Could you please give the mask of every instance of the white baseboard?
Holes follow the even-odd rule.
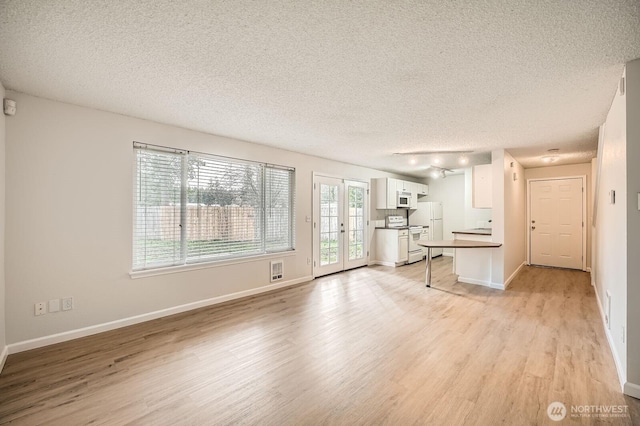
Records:
[[[625,392],[626,380],[626,375],[622,367],[622,363],[621,362],[615,346],[613,342],[613,337],[610,332],[607,326],[605,319],[605,315],[602,303],[598,293],[597,288],[594,288],[595,293],[597,302],[603,326],[611,352],[613,357],[621,388],[622,391]]]
[[[627,395],[631,396],[635,398],[640,399],[640,385],[635,384],[630,382],[625,382],[623,388],[623,393]]]
[[[163,317],[229,301],[259,294],[313,280],[312,276],[306,276],[296,279],[282,282],[207,299],[126,318],[105,323],[68,331],[15,343],[8,345],[8,353],[12,354],[71,340],[140,323]]]
[[[0,373],[1,373],[5,364],[8,354],[8,346],[4,346],[1,353],[0,354]]]
[[[372,262],[375,265],[385,266],[396,267],[396,263],[395,262],[385,261],[376,260]]]
[[[526,266],[526,261],[523,262],[523,263],[519,265],[519,266],[511,275],[505,282],[502,289],[506,289],[511,283],[524,266]]]
[[[443,252],[442,256],[445,257],[454,257],[454,254],[452,253],[447,253]]]
[[[460,282],[485,286],[488,287],[492,287],[492,285],[490,281],[477,280],[477,279],[458,276],[458,277],[457,281]]]
[[[523,262],[514,272],[507,280],[504,284],[498,283],[494,283],[490,281],[486,281],[463,277],[458,276],[458,281],[461,282],[486,286],[495,289],[501,290],[505,290],[510,284],[523,267],[526,266],[526,262]]]

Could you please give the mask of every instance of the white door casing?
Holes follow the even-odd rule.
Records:
[[[317,277],[361,266],[368,264],[368,184],[339,178],[314,175],[313,206],[313,276]]]
[[[529,264],[585,270],[585,251],[586,247],[585,228],[585,177],[573,177],[568,178],[529,180],[528,212]]]

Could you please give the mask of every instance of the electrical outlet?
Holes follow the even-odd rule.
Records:
[[[52,299],[54,300],[49,300],[48,305],[48,311],[51,313],[60,311],[60,299]]]
[[[62,310],[65,311],[72,310],[73,308],[73,297],[69,297],[67,298],[63,298],[62,301]]]
[[[44,302],[39,302],[34,305],[34,312],[35,316],[38,316],[46,314],[46,303]]]

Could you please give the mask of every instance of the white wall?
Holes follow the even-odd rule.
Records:
[[[501,247],[492,250],[491,280],[493,286],[500,286],[504,285],[504,262],[505,240],[504,236],[505,232],[505,185],[504,172],[505,150],[492,150],[492,241],[502,243]]]
[[[7,341],[6,337],[5,290],[5,233],[5,133],[6,119],[4,114],[0,114],[0,370],[1,372],[7,354],[6,347]],[[0,82],[0,98],[5,98],[5,89]]]
[[[524,177],[524,169],[509,153],[501,149],[492,151],[492,181],[493,191],[492,210],[493,222],[492,241],[502,243],[502,247],[492,250],[492,259],[491,278],[492,286],[499,287],[507,287],[522,265],[526,258],[525,231],[525,193],[526,187]],[[517,173],[518,179],[513,181],[513,172]]]
[[[296,167],[296,253],[292,256],[284,256],[285,281],[308,279],[312,271],[306,260],[312,257],[312,228],[304,217],[312,215],[312,174],[316,172],[365,180],[375,177],[398,177],[383,172],[218,136],[201,133],[143,120],[43,99],[15,92],[8,92],[18,103],[18,115],[7,120],[6,169],[6,246],[6,297],[8,301],[6,312],[7,343],[11,344],[54,334],[105,323],[268,285],[269,259],[132,280],[129,275],[132,255],[132,217],[133,141],[143,142]],[[34,302],[74,296],[75,310],[34,317],[33,309]]]
[[[464,229],[469,229],[478,227],[479,222],[487,222],[492,219],[492,209],[483,209],[473,208],[473,175],[472,168],[466,168],[464,173],[465,179],[465,184],[464,195],[465,199],[464,206],[464,215],[465,213],[464,222]]]
[[[600,158],[600,172],[598,179],[597,213],[595,227],[595,238],[599,244],[594,266],[596,290],[601,308],[604,313],[606,305],[606,291],[611,292],[611,309],[610,328],[607,332],[622,382],[626,379],[627,346],[622,337],[622,328],[627,326],[627,227],[626,169],[627,165],[626,150],[627,140],[626,127],[627,116],[626,95],[621,95],[618,90],[606,119]],[[609,204],[609,190],[616,190],[616,204]]]
[[[592,196],[592,170],[591,163],[582,163],[580,164],[564,165],[525,169],[524,172],[525,180],[530,179],[540,179],[565,177],[586,176],[586,184],[585,193],[587,197],[586,227],[587,267],[591,267],[592,227],[591,226],[593,201]]]
[[[591,184],[590,198],[591,202],[589,208],[591,213],[589,219],[589,225],[588,233],[591,242],[590,247],[590,254],[588,258],[588,263],[591,268],[591,283],[595,288],[595,259],[597,258],[599,247],[594,226],[594,207],[596,195],[596,182],[598,162],[598,158],[593,158],[591,162],[591,173],[590,186]]]
[[[507,285],[513,278],[526,259],[526,183],[524,169],[509,153],[505,151],[504,158],[504,206],[505,210],[504,219],[504,271],[503,276]],[[513,178],[514,172],[518,180]]]
[[[443,203],[443,239],[448,240],[453,240],[453,231],[458,231],[466,229],[465,222],[465,174],[459,174],[455,175],[449,175],[444,179],[429,179],[429,196],[424,201],[438,201]],[[453,249],[444,249],[444,254],[453,256]]]
[[[626,143],[627,197],[627,290],[627,340],[628,344],[627,351],[627,378],[628,382],[625,386],[625,391],[640,399],[640,59],[628,63],[626,67],[626,85],[627,139]],[[632,385],[633,389],[626,389]]]

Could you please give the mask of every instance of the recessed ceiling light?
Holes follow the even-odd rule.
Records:
[[[558,157],[556,156],[545,156],[541,158],[543,162],[547,163],[551,163],[557,161]]]
[[[439,171],[433,171],[431,174],[432,177],[436,179],[440,177],[439,173],[437,172]]]
[[[413,158],[409,160],[409,163],[413,165],[415,165],[417,162],[418,161],[414,158]]]
[[[459,163],[460,165],[464,165],[468,164],[468,158],[464,155],[459,158]]]
[[[441,160],[438,158],[436,158],[433,160],[435,164],[440,164]]]

